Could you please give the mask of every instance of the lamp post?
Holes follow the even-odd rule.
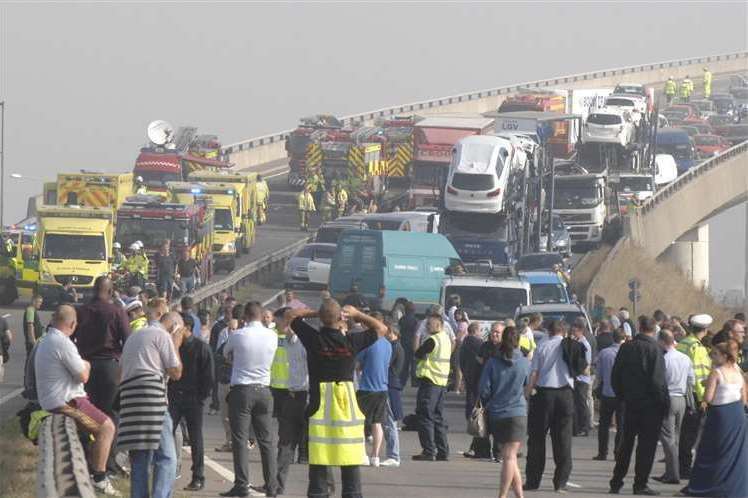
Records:
[[[4,123],[5,105],[5,101],[0,101],[0,227],[4,227],[4,189],[5,185],[4,164]]]

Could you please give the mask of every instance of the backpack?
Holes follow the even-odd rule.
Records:
[[[563,358],[569,369],[571,376],[575,378],[586,373],[589,365],[586,359],[587,348],[582,343],[567,337],[563,339],[561,343]]]

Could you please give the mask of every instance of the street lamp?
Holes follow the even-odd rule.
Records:
[[[4,167],[4,123],[5,105],[5,101],[0,101],[0,227],[4,225],[4,188],[5,184]]]
[[[11,179],[18,180],[24,180],[38,182],[46,182],[46,180],[42,178],[29,176],[14,172],[9,175]]]

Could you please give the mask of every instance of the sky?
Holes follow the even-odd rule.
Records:
[[[299,116],[322,112],[344,115],[439,96],[598,69],[745,50],[748,38],[746,3],[525,2],[521,3],[373,3],[359,2],[337,3],[192,3],[127,2],[91,3],[5,3],[0,0],[0,100],[6,100],[5,173],[24,173],[30,180],[10,180],[5,185],[5,222],[16,221],[24,215],[28,196],[41,191],[41,179],[53,179],[57,172],[78,170],[129,171],[145,138],[147,123],[164,118],[176,126],[190,124],[205,133],[216,133],[225,144],[294,127]],[[712,251],[714,262],[735,261],[735,265],[712,267],[712,280],[723,288],[742,286],[742,255],[721,244]],[[723,223],[728,229],[745,224],[736,218]],[[711,239],[722,240],[722,231],[712,228]]]

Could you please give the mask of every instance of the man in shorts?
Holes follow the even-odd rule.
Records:
[[[356,396],[359,406],[365,417],[365,425],[371,428],[372,444],[369,461],[372,466],[379,467],[380,463],[379,455],[383,442],[383,424],[387,421],[388,407],[388,379],[389,369],[392,353],[392,346],[385,337],[380,337],[377,341],[357,355],[357,359],[361,367],[361,376]]]
[[[91,367],[90,363],[82,359],[70,337],[76,329],[77,321],[75,309],[68,305],[61,305],[56,309],[47,333],[40,341],[36,351],[34,360],[38,398],[39,403],[44,410],[74,418],[79,430],[93,435],[95,439],[92,446],[90,466],[93,470],[93,485],[97,492],[111,496],[120,496],[119,492],[115,490],[106,475],[106,465],[115,432],[114,425],[109,417],[93,405],[89,400],[84,387],[90,376]]]

